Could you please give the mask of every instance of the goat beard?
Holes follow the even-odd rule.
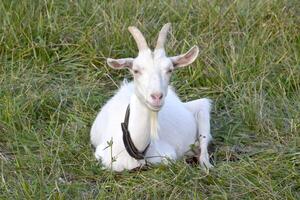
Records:
[[[158,138],[159,140],[158,131],[159,127],[158,118],[158,112],[150,111],[150,133],[151,139],[157,140]]]

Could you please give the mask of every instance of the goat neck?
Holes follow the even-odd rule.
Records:
[[[147,146],[150,142],[150,125],[151,127],[150,120],[150,112],[143,102],[142,103],[134,93],[131,97],[130,104],[130,111],[129,126],[128,128],[133,142],[136,147],[139,151],[143,151]]]

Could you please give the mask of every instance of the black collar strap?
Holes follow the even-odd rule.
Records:
[[[135,146],[131,138],[130,133],[128,129],[129,123],[130,109],[130,105],[128,105],[125,116],[124,122],[122,124],[121,122],[121,126],[123,134],[123,142],[126,149],[126,150],[130,156],[138,160],[146,159],[145,158],[145,154],[150,144],[150,142],[147,146],[144,150],[145,151],[140,152]]]

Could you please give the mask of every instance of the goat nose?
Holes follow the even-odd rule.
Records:
[[[156,101],[158,101],[162,99],[163,98],[163,94],[159,92],[151,94],[151,98]]]

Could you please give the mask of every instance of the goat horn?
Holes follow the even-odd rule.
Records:
[[[149,49],[149,48],[145,39],[143,35],[138,28],[137,28],[133,26],[129,26],[131,27],[128,27],[129,32],[130,32],[135,40],[139,50],[140,51],[147,49]]]
[[[163,49],[167,38],[167,35],[171,27],[171,23],[168,23],[164,25],[159,33],[158,39],[157,42],[155,50],[156,49]]]

